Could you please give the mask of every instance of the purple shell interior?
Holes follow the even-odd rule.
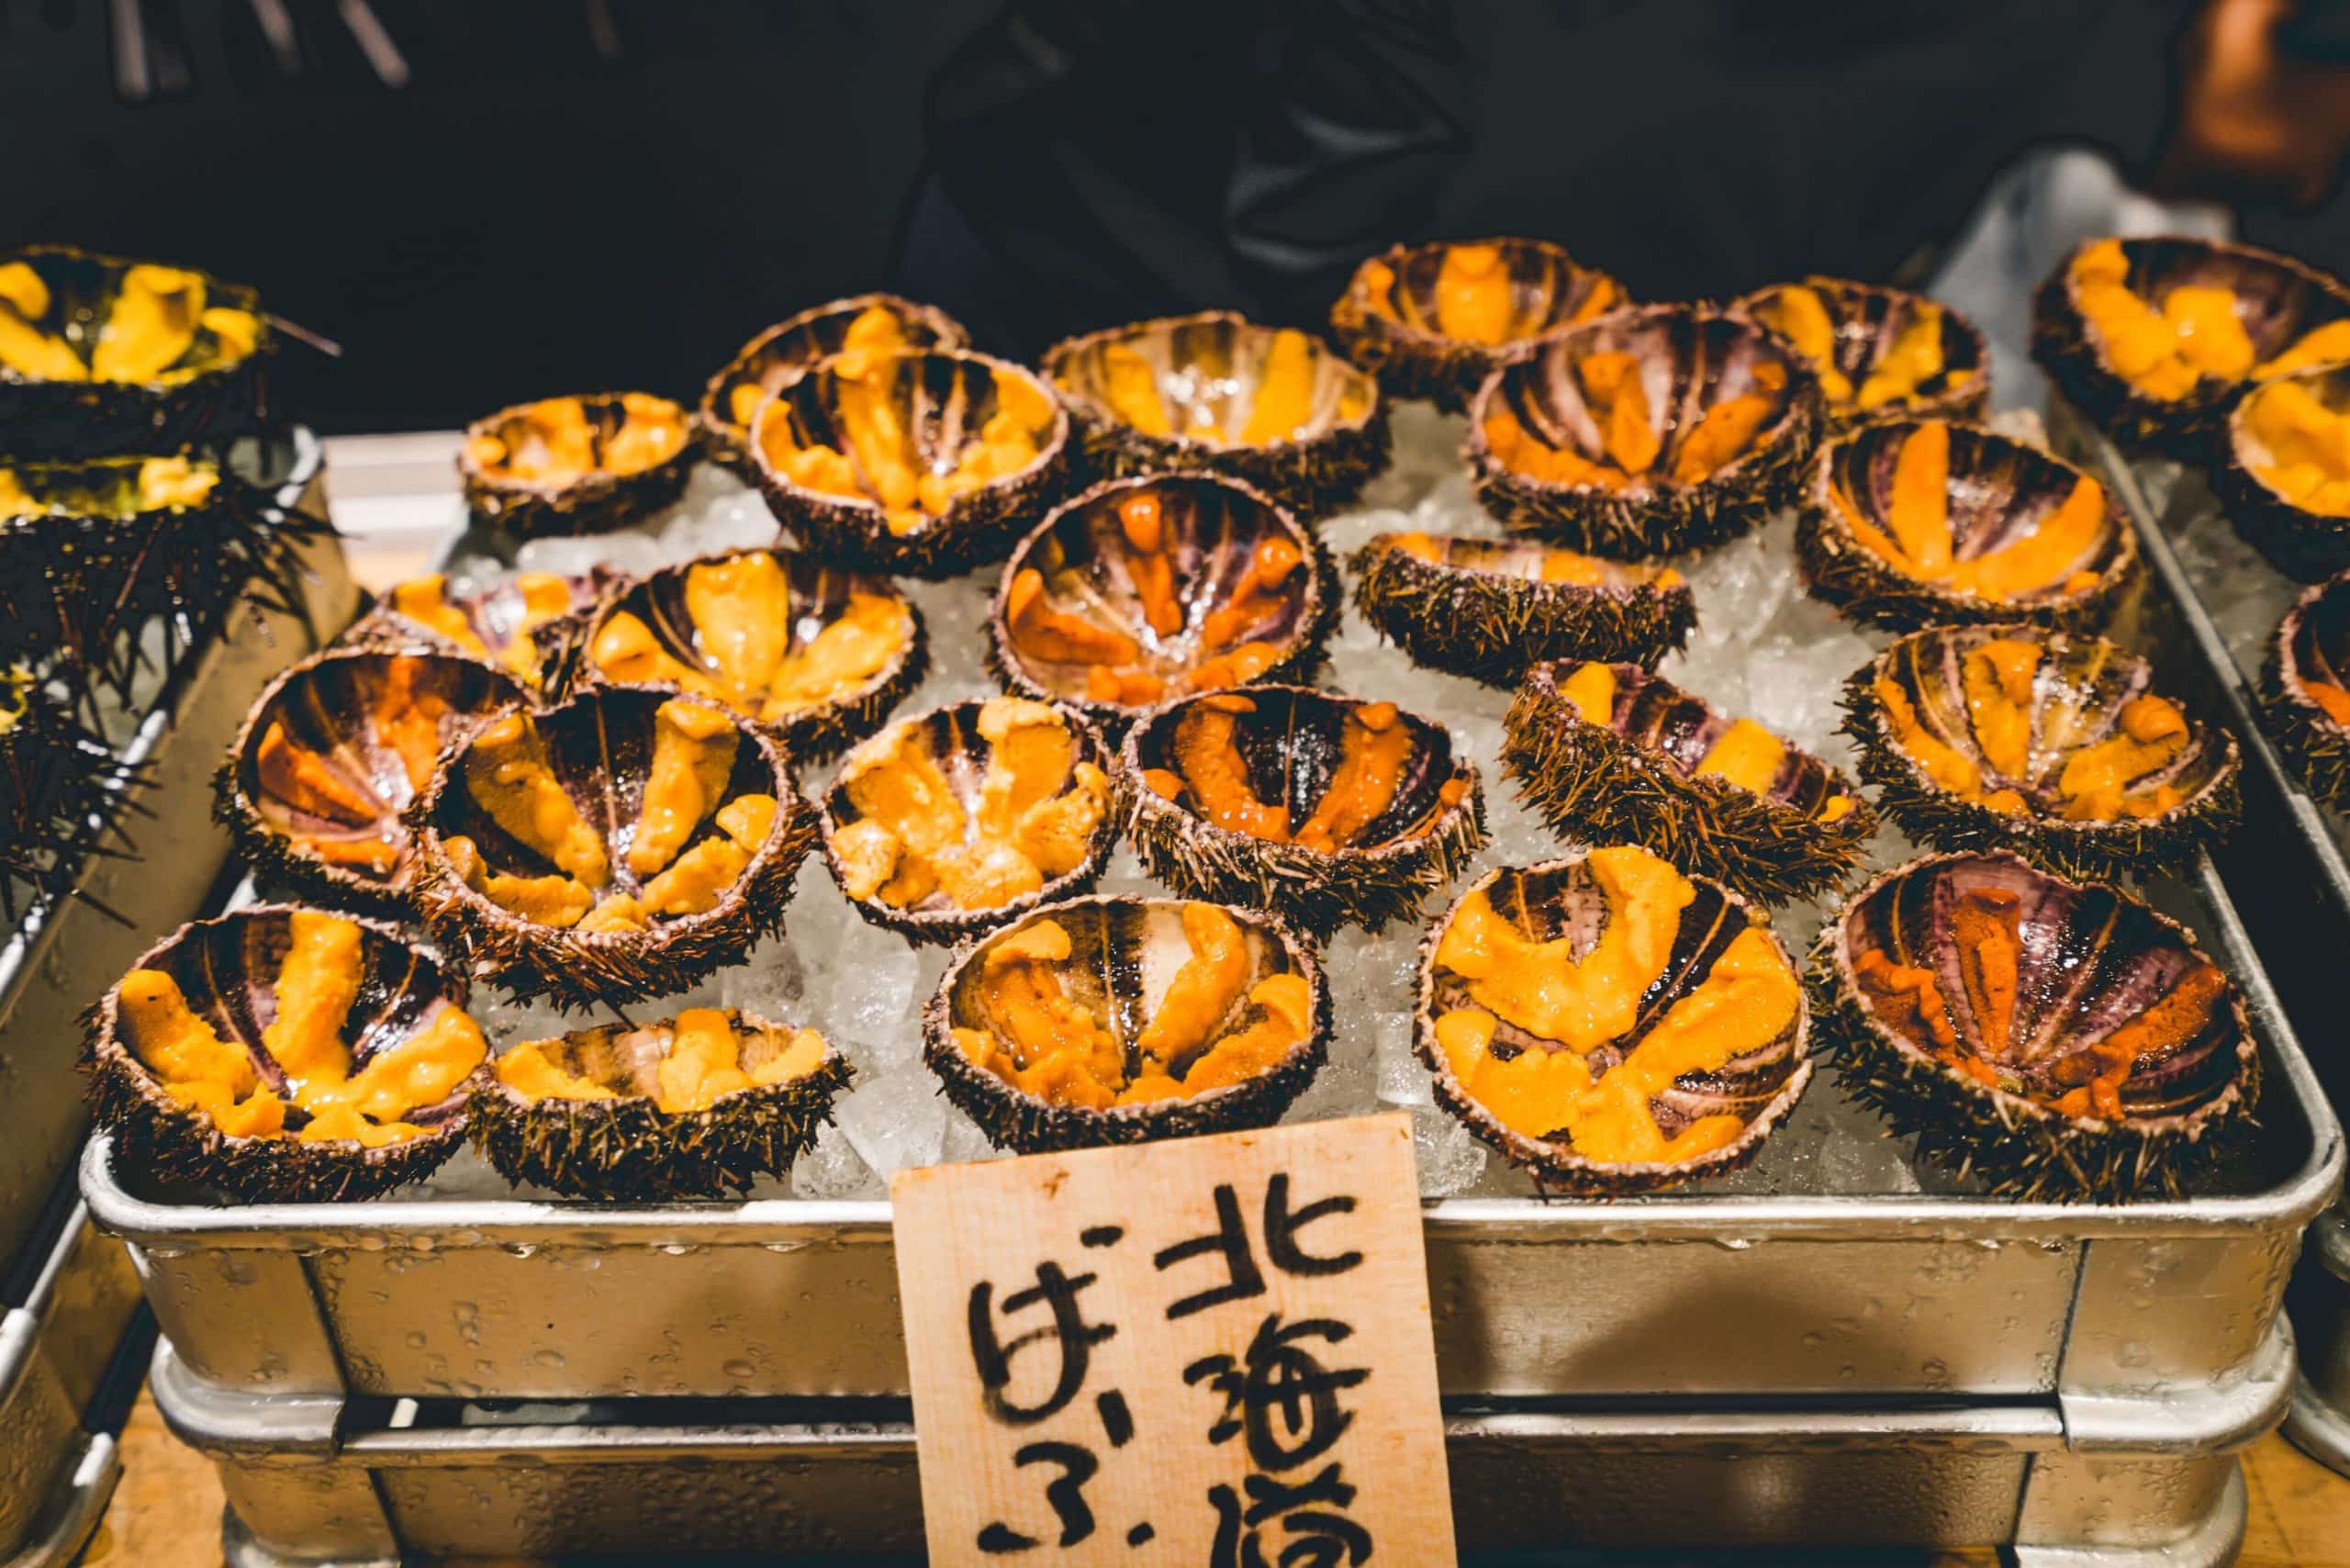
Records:
[[[1209,695],[1171,705],[1146,721],[1132,739],[1136,756],[1145,769],[1163,769],[1187,779],[1179,805],[1198,811],[1176,744],[1184,718],[1202,703],[1248,702],[1250,710],[1237,714],[1234,736],[1251,791],[1261,803],[1286,807],[1290,824],[1304,824],[1315,813],[1340,764],[1347,714],[1363,704],[1315,691],[1286,688],[1258,688]],[[1414,749],[1387,808],[1366,822],[1341,848],[1368,848],[1421,832],[1444,808],[1442,787],[1468,772],[1453,756],[1448,730],[1418,715],[1399,711],[1397,720],[1414,738]]]
[[[2062,806],[2061,778],[2068,762],[2082,751],[2109,740],[2120,730],[2122,710],[2132,700],[2153,691],[2153,673],[2147,661],[2101,638],[2042,633],[2011,626],[1934,628],[1905,637],[1889,647],[1877,664],[1878,674],[1902,690],[1927,733],[1981,766],[1985,789],[2016,789],[2040,814],[2056,813]],[[2028,767],[2021,775],[2009,775],[1993,763],[1977,735],[1964,676],[1969,654],[1986,644],[2006,640],[2033,641],[2046,650],[2034,674]],[[2232,762],[2226,737],[2190,717],[2188,744],[2159,767],[2129,780],[2132,790],[2152,790],[2166,784],[2190,799],[2210,787]]]
[[[1190,676],[1201,664],[1241,642],[1259,641],[1286,650],[1307,632],[1321,586],[1313,542],[1286,513],[1248,490],[1203,476],[1179,476],[1104,487],[1058,510],[1049,524],[1022,545],[1007,567],[1005,581],[1031,567],[1041,573],[1045,601],[1053,609],[1134,640],[1145,652],[1142,668],[1163,678],[1170,696],[1190,691]],[[1164,637],[1152,628],[1135,578],[1136,556],[1123,532],[1118,508],[1131,497],[1147,490],[1158,499],[1164,544],[1183,620],[1181,627]],[[1203,638],[1209,616],[1235,601],[1260,543],[1284,537],[1303,559],[1258,618],[1211,647]],[[1071,700],[1086,698],[1089,664],[1042,658],[1007,627],[1006,643],[1025,674],[1046,691]]]
[[[291,944],[290,913],[283,909],[239,913],[192,927],[185,937],[152,956],[148,964],[173,976],[193,1011],[222,1037],[243,1045],[263,1086],[279,1094],[288,1093],[288,1078],[263,1044],[263,1034],[277,1015],[276,984]],[[438,969],[417,952],[370,927],[361,927],[361,983],[340,1036],[356,1069],[420,1034],[442,1010],[454,1005]],[[404,1118],[422,1126],[444,1119],[464,1103],[461,1095],[438,1104],[410,1109]],[[308,1115],[297,1107],[288,1110],[289,1126],[298,1127]]]
[[[400,754],[385,737],[381,728],[382,703],[397,664],[420,666],[413,677],[414,689],[440,697],[451,709],[439,722],[443,745],[458,724],[522,699],[520,689],[501,673],[469,658],[428,651],[409,653],[352,652],[334,655],[292,674],[252,718],[237,764],[239,787],[264,823],[282,834],[350,843],[382,841],[405,849],[409,835],[401,817],[418,791]],[[357,825],[312,812],[264,788],[258,765],[261,744],[273,724],[282,724],[289,743],[323,756],[338,775],[378,803],[373,820]],[[338,863],[353,875],[377,880],[376,873],[357,863]]]
[[[1853,966],[1869,950],[1931,974],[1956,1036],[1996,1066],[2007,1086],[2043,1104],[2096,1078],[2100,1066],[2091,1047],[2145,1015],[2191,974],[2213,966],[2145,906],[2106,887],[2077,885],[2036,870],[2010,856],[1987,855],[1939,857],[1884,879],[1848,907],[1838,929],[1845,965]],[[2230,987],[2193,1026],[2139,1057],[2119,1092],[2127,1115],[2176,1114],[2214,1096],[2237,1074],[2240,1036]],[[1967,981],[1976,951],[1964,940],[1962,905],[2012,902],[2016,922],[2015,1002],[2003,1016],[1977,1006]],[[1877,1022],[1926,1055],[1936,1048],[1923,1030],[1876,1010]]]
[[[2082,482],[2096,483],[2073,466],[2023,443],[1964,424],[1949,424],[1948,514],[1954,558],[1971,561],[2021,543],[2035,534]],[[1829,460],[1831,487],[1881,532],[1890,532],[1895,475],[1903,443],[1921,425],[1897,422],[1868,427],[1835,443]],[[2124,522],[2109,494],[2103,507],[2103,524],[2093,542],[2047,585],[2019,597],[2023,601],[2065,597],[2066,579],[2077,571],[2103,571],[2122,546]]]
[[[1668,476],[1683,447],[1714,406],[1751,391],[1781,398],[1784,407],[1760,429],[1749,452],[1769,442],[1785,424],[1793,404],[1785,393],[1768,392],[1754,380],[1758,365],[1776,365],[1790,389],[1810,374],[1798,356],[1778,338],[1741,317],[1672,307],[1621,310],[1557,334],[1504,367],[1477,402],[1476,416],[1481,421],[1505,407],[1527,431],[1553,448],[1572,451],[1593,462],[1608,462],[1603,418],[1587,401],[1577,366],[1595,353],[1628,353],[1636,361],[1651,428],[1661,437],[1662,448],[1649,473],[1623,487],[1626,495],[1680,486]]]
[[[1609,728],[1630,743],[1661,756],[1681,777],[1689,777],[1735,721],[1718,714],[1702,700],[1633,664],[1614,664],[1615,699]],[[1825,763],[1789,745],[1763,797],[1814,816],[1831,796],[1851,792]],[[1537,678],[1555,687],[1578,666],[1563,662],[1537,667]]]
[[[1705,983],[1723,952],[1752,923],[1749,912],[1711,882],[1692,879],[1696,894],[1683,913],[1663,969],[1640,998],[1635,1024],[1625,1036],[1597,1047],[1583,1058],[1596,1081],[1631,1054],[1671,1008]],[[1580,963],[1597,944],[1612,918],[1606,894],[1586,861],[1579,858],[1497,872],[1484,886],[1493,909],[1532,942],[1569,939],[1571,958]],[[1709,1071],[1684,1073],[1650,1103],[1659,1129],[1668,1138],[1707,1114],[1734,1114],[1750,1123],[1765,1110],[1799,1062],[1797,1024],[1792,1021],[1774,1039]],[[1430,961],[1434,1014],[1477,1005],[1466,979]],[[1523,1051],[1569,1048],[1502,1018],[1494,1037],[1493,1054],[1506,1058]]]

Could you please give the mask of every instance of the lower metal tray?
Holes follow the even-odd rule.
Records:
[[[108,1409],[109,1370],[118,1361],[142,1304],[140,1283],[126,1250],[90,1226],[84,1207],[69,1200],[39,1270],[0,1319],[0,1563],[11,1568],[43,1568],[70,1562],[93,1531],[119,1472]]]
[[[138,720],[121,755],[142,768],[142,783],[126,793],[124,820],[135,854],[91,857],[77,880],[78,894],[33,909],[0,947],[0,1103],[8,1108],[6,1137],[0,1137],[0,1261],[14,1257],[35,1225],[50,1192],[72,1170],[74,1150],[88,1126],[76,1060],[79,1014],[145,947],[204,909],[230,852],[229,835],[212,821],[209,778],[252,701],[275,672],[313,649],[312,625],[330,636],[355,614],[356,596],[334,538],[327,533],[302,552],[310,621],[241,604],[209,644],[189,662],[169,700]],[[323,516],[318,442],[306,431],[296,431],[295,471],[280,503]]]
[[[2280,1418],[2290,1386],[2290,1337],[2280,1322],[2241,1382],[2197,1399],[2025,1401],[1884,1410],[1849,1402],[1807,1408],[1607,1408],[1558,1402],[1449,1405],[1447,1432],[1454,1508],[1463,1549],[2011,1546],[2021,1563],[2219,1564],[2232,1561],[2244,1531],[2244,1488],[2232,1454]],[[855,1410],[800,1402],[633,1402],[503,1410],[460,1403],[251,1397],[196,1380],[167,1345],[157,1351],[151,1386],[173,1433],[218,1462],[229,1503],[229,1561],[239,1568],[330,1560],[348,1568],[398,1562],[401,1551],[464,1555],[755,1551],[800,1562],[811,1553],[905,1560],[923,1544],[912,1432],[901,1402],[873,1402]]]

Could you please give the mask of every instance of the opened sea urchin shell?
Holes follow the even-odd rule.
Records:
[[[387,914],[404,913],[414,870],[413,844],[404,812],[430,781],[442,748],[464,729],[523,697],[521,688],[492,666],[424,644],[403,647],[330,649],[285,669],[257,698],[215,779],[217,816],[232,829],[243,857],[267,876],[279,878],[329,902],[350,902]]]
[[[599,609],[585,641],[579,684],[665,685],[717,700],[782,733],[798,761],[821,756],[866,734],[921,679],[927,660],[924,630],[917,610],[887,577],[835,568],[789,549],[753,549],[710,556],[650,574]]]
[[[482,1032],[464,1009],[464,986],[384,925],[297,906],[257,905],[185,926],[144,954],[87,1015],[84,1062],[96,1120],[117,1130],[128,1162],[160,1176],[199,1182],[244,1202],[364,1199],[429,1174],[455,1151],[466,1130],[465,1082],[487,1052]]]
[[[1609,274],[1578,264],[1562,247],[1538,239],[1505,238],[1395,246],[1360,263],[1331,313],[1333,335],[1349,360],[1375,373],[1384,392],[1393,398],[1428,398],[1447,411],[1461,412],[1505,353],[1521,343],[1617,308],[1626,302],[1621,287]]]
[[[2183,1181],[2255,1107],[2259,1058],[2241,995],[2184,928],[2132,898],[2038,871],[2013,856],[1961,854],[1919,859],[1871,881],[1823,932],[1810,974],[1815,1009],[1838,1050],[1841,1084],[1918,1141],[1919,1154],[2023,1200],[2107,1201],[2182,1193]]]
[[[958,703],[898,721],[849,753],[819,810],[827,861],[844,893],[864,917],[921,942],[949,942],[990,928],[1045,902],[1083,892],[1099,874],[1115,840],[1118,821],[1103,745],[1092,728],[1064,709],[1022,698],[1001,696]]]
[[[2091,240],[2075,250],[2035,294],[2031,352],[2069,401],[2121,443],[2199,462],[2221,431],[2226,411],[2245,384],[2350,356],[2350,287],[2288,257],[2246,246],[2178,236]]]
[[[2350,364],[2338,363],[2276,376],[2250,389],[2231,410],[2212,470],[2213,487],[2237,532],[2281,571],[2301,581],[2313,581],[2350,566]],[[2345,331],[2342,357],[2350,361],[2350,331]]]
[[[516,537],[608,532],[627,526],[678,498],[696,458],[687,411],[668,399],[639,392],[610,392],[550,398],[501,409],[469,425],[457,461],[464,498],[476,513]]]
[[[1858,743],[1863,777],[1879,787],[1881,805],[1913,837],[1945,850],[2009,848],[2065,875],[2096,878],[2173,868],[2226,833],[2239,812],[2239,760],[2236,741],[2154,691],[2148,662],[2099,637],[2046,633],[2023,624],[1932,628],[1899,639],[1850,681],[1846,729]]]
[[[1210,903],[1091,896],[1045,907],[957,952],[924,1014],[924,1058],[952,1100],[998,1144],[1024,1153],[1125,1143],[1271,1125],[1301,1092],[1326,1058],[1331,1003],[1313,950],[1275,917]]]
[[[2039,449],[1976,427],[1933,421],[1879,423],[1828,443],[1818,455],[1800,515],[1796,543],[1807,589],[1853,619],[1898,631],[1952,622],[2028,621],[2045,626],[2093,629],[2109,620],[2139,576],[2136,534],[2100,482]]]
[[[1961,313],[1919,294],[1831,277],[1813,276],[1797,283],[1773,286],[1746,295],[1734,306],[1790,342],[1810,363],[1820,380],[1824,418],[1831,430],[1886,418],[1977,420],[1988,406],[1987,353],[1981,335]]]
[[[1513,686],[1529,665],[1551,659],[1581,657],[1652,665],[1684,643],[1697,618],[1688,582],[1673,567],[1614,563],[1528,541],[1501,541],[1414,532],[1377,534],[1354,558],[1357,605],[1387,639],[1404,647],[1417,663],[1500,686]]]
[[[782,1175],[813,1140],[835,1095],[852,1076],[846,1059],[812,1029],[794,1029],[736,1011],[703,1008],[641,1026],[607,1025],[514,1046],[478,1070],[470,1088],[474,1135],[493,1165],[510,1181],[597,1200],[659,1202],[743,1193],[759,1178]]]
[[[1641,848],[1617,846],[1534,866],[1487,871],[1446,912],[1423,942],[1416,1008],[1416,1050],[1434,1076],[1437,1100],[1546,1189],[1608,1197],[1647,1192],[1742,1168],[1793,1108],[1809,1081],[1807,1004],[1794,967],[1764,916],[1718,883],[1686,877]]]
[[[612,580],[603,567],[585,577],[536,572],[519,573],[472,589],[452,593],[448,578],[437,573],[397,583],[342,640],[347,646],[428,640],[461,655],[494,663],[535,695],[554,696],[573,667],[593,609]]]
[[[1638,560],[1673,554],[1741,533],[1791,497],[1812,454],[1819,420],[1818,384],[1809,364],[1788,344],[1741,316],[1677,304],[1623,309],[1525,347],[1488,380],[1473,400],[1466,452],[1478,498],[1505,526],[1609,558]]]
[[[2335,811],[2350,810],[2350,573],[2344,573],[2307,590],[2283,617],[2272,639],[2263,672],[2262,693],[2274,736],[2297,767],[2312,796]]]
[[[751,457],[768,508],[801,546],[828,563],[931,577],[944,577],[1001,555],[1024,524],[1060,492],[1068,456],[1069,418],[1035,375],[1007,362],[963,351],[908,349],[832,358],[786,384],[759,408],[751,429]]]
[[[1317,933],[1347,922],[1376,930],[1391,919],[1415,916],[1426,899],[1449,886],[1485,840],[1482,790],[1475,766],[1455,756],[1445,727],[1386,702],[1371,702],[1294,687],[1260,687],[1194,697],[1169,704],[1138,722],[1125,736],[1120,764],[1129,812],[1128,834],[1150,872],[1180,892],[1273,911]]]
[[[968,332],[942,310],[878,292],[834,300],[800,312],[754,336],[708,383],[695,412],[695,427],[708,455],[755,483],[757,475],[748,454],[749,428],[760,402],[815,364],[836,353],[968,346]]]
[[[1313,519],[1351,498],[1388,461],[1391,436],[1375,379],[1307,332],[1259,325],[1229,311],[1140,321],[1063,341],[1046,353],[1043,372],[1073,412],[1090,463],[1114,476],[1201,467],[1244,479]]]
[[[83,459],[127,453],[172,454],[198,442],[222,442],[252,431],[265,414],[263,369],[275,344],[271,322],[252,290],[193,270],[47,245],[0,252],[0,442],[16,459]]]
[[[414,902],[454,961],[521,998],[547,995],[560,1007],[616,1006],[681,990],[741,958],[759,939],[781,927],[796,869],[815,838],[814,817],[796,793],[781,742],[772,732],[702,698],[621,687],[588,692],[553,708],[511,710],[473,731],[448,755],[409,814],[420,846]]]
[[[1006,566],[990,619],[990,655],[1010,688],[1042,700],[1065,702],[1113,725],[1167,700],[1203,691],[1302,676],[1315,666],[1337,608],[1333,574],[1315,538],[1284,509],[1245,482],[1193,473],[1118,480],[1098,486],[1058,508],[1018,547]]]
[[[1815,894],[1849,874],[1874,826],[1874,813],[1840,773],[1751,721],[1720,718],[1706,702],[1636,666],[1594,662],[1539,664],[1528,671],[1505,722],[1504,760],[1529,803],[1571,841],[1639,843],[1684,869],[1717,878],[1744,894],[1774,903]]]

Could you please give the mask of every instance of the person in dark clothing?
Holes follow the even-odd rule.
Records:
[[[2329,50],[2350,28],[2338,0],[1976,0],[1961,6],[1866,0],[1569,0],[1541,5],[1478,0],[1011,0],[934,77],[927,102],[928,166],[908,204],[894,286],[963,317],[992,347],[1029,354],[1071,330],[1218,303],[1279,321],[1317,322],[1360,258],[1398,239],[1522,232],[1556,239],[1644,298],[1718,297],[1807,272],[1915,282],[2001,167],[2033,144],[2074,140],[2104,148],[2132,175],[2196,194],[2286,194],[2310,203],[2333,184],[2350,129],[2350,74]]]

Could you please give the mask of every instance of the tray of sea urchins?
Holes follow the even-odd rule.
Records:
[[[2112,631],[2146,590],[2134,533],[2101,482],[1985,416],[1988,366],[1969,324],[1924,297],[1814,278],[1719,308],[1641,304],[1548,245],[1505,242],[1399,250],[1363,265],[1323,338],[1216,312],[1090,333],[1025,367],[974,352],[939,312],[877,295],[809,311],[752,341],[694,409],[639,392],[558,398],[502,411],[468,431],[460,465],[476,525],[440,575],[402,585],[338,647],[290,671],[257,703],[218,781],[261,898],[155,946],[91,1013],[87,1065],[103,1120],[84,1176],[100,1221],[133,1242],[179,1353],[207,1379],[252,1391],[524,1396],[903,1394],[885,1180],[898,1169],[1404,1108],[1416,1123],[1441,1378],[1455,1394],[2148,1394],[2226,1383],[2267,1346],[2300,1226],[2339,1183],[2341,1139],[2204,852],[2238,814],[2236,742]]]

